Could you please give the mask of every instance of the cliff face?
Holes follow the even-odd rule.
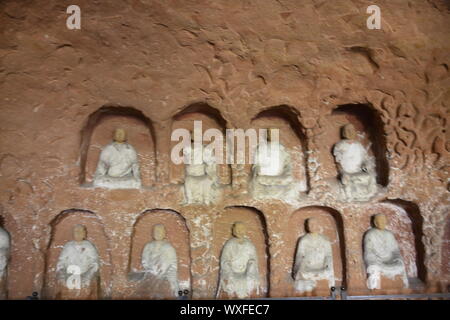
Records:
[[[292,295],[291,273],[296,240],[303,234],[303,220],[312,215],[324,218],[324,231],[333,239],[336,276],[355,292],[365,292],[365,275],[362,257],[362,236],[370,225],[370,216],[381,211],[390,215],[390,228],[397,235],[410,277],[417,277],[432,290],[450,281],[448,248],[449,234],[449,203],[450,21],[448,0],[380,0],[381,30],[368,30],[366,9],[373,1],[223,0],[170,0],[76,1],[81,10],[81,30],[69,30],[66,25],[68,1],[7,1],[0,2],[0,58],[0,127],[2,139],[0,146],[0,216],[13,241],[7,280],[9,298],[20,299],[36,290],[44,294],[53,290],[55,260],[64,242],[71,239],[70,227],[79,221],[88,226],[88,237],[97,245],[102,259],[101,284],[103,295],[118,298],[134,296],[127,274],[139,265],[140,248],[150,239],[150,226],[162,222],[168,225],[168,237],[180,254],[180,278],[186,287],[191,287],[194,297],[214,297],[217,281],[220,250],[235,219],[246,222],[259,254],[264,285],[271,297]],[[281,128],[281,139],[294,156],[296,177],[307,185],[307,194],[294,205],[276,201],[256,201],[247,193],[250,168],[225,168],[223,175],[223,199],[213,206],[182,205],[183,169],[170,163],[171,130],[182,127],[191,128],[193,120],[203,120],[204,127],[229,128]],[[330,150],[339,139],[339,128],[348,122],[353,123],[376,160],[378,182],[383,188],[379,196],[367,203],[345,203],[329,186],[338,173]],[[119,125],[128,131],[129,141],[138,150],[144,188],[140,190],[109,190],[89,188],[101,148],[110,141],[112,130]]]

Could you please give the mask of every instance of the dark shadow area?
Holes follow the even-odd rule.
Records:
[[[425,249],[424,245],[422,241],[423,235],[423,217],[421,216],[419,207],[415,203],[400,199],[396,199],[394,200],[386,200],[385,202],[398,206],[404,209],[408,216],[411,221],[412,228],[414,236],[414,242],[416,253],[416,263],[418,278],[425,283],[427,274],[424,262],[425,260]]]
[[[224,132],[227,127],[227,121],[223,117],[219,110],[213,107],[206,103],[198,102],[187,106],[173,116],[173,120],[182,120],[186,115],[194,113],[200,113],[207,116],[216,122]]]

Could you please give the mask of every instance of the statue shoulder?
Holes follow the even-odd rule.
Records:
[[[388,238],[396,240],[394,235],[393,232],[390,231],[385,229],[381,230],[377,228],[374,227],[367,231],[365,235],[365,239],[370,240],[376,238]]]
[[[229,239],[225,242],[224,247],[230,246],[234,243],[235,243],[237,239],[233,237]]]
[[[63,246],[62,250],[60,254],[60,257],[70,254],[75,247],[75,241],[67,241]]]
[[[309,233],[305,233],[304,235],[299,238],[299,244],[302,244],[309,240],[310,235]]]
[[[87,240],[83,240],[83,244],[91,248],[97,249],[96,248],[95,246],[91,241]]]
[[[164,250],[168,252],[170,256],[171,257],[176,259],[177,253],[176,255],[176,250],[172,244],[168,241],[165,241],[164,246]]]
[[[336,143],[333,148],[333,154],[335,155],[343,153],[347,148],[348,148],[349,144],[348,140],[344,140],[346,139],[342,140],[341,140]]]
[[[63,249],[65,248],[69,248],[74,247],[74,246],[76,242],[72,240],[68,241],[64,244]]]
[[[155,241],[151,241],[147,242],[144,246],[143,250],[146,251],[151,250],[155,245]]]
[[[343,139],[339,141],[334,145],[334,149],[338,149],[348,145],[348,141],[347,139]]]
[[[102,152],[108,152],[114,148],[115,144],[116,143],[112,142],[110,143],[105,146],[104,147],[102,150]]]
[[[395,234],[392,231],[384,229],[385,230],[382,230],[386,237],[390,237],[389,238],[394,240],[395,242],[396,240]]]
[[[108,160],[111,156],[113,154],[116,152],[114,145],[114,142],[112,142],[103,147],[100,153],[100,158],[104,161],[108,161]]]
[[[375,228],[371,228],[365,232],[364,237],[365,242],[366,240],[370,240],[371,238],[376,237],[378,236],[378,232],[379,230]]]
[[[166,241],[168,240],[163,240],[163,248],[172,250],[176,250],[175,249],[171,243],[172,242]]]
[[[256,248],[252,241],[250,239],[246,238],[244,243],[245,243],[247,247],[251,248],[251,249],[256,251]]]
[[[126,143],[126,145],[127,149],[132,150],[130,151],[136,152],[136,151],[132,144],[128,143]]]
[[[326,235],[322,234],[318,235],[320,236],[322,242],[327,244],[331,244],[330,240],[329,239]]]
[[[87,240],[83,240],[83,245],[91,251],[91,253],[97,254],[98,256],[98,252],[96,247],[91,241]]]
[[[225,242],[223,249],[225,251],[231,250],[233,248],[239,245],[238,239],[234,237],[233,237],[229,239]]]

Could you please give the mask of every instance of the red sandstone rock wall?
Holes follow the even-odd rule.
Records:
[[[303,210],[309,214],[325,215],[331,212],[328,232],[340,241],[341,250],[335,250],[336,267],[342,266],[350,293],[366,292],[362,250],[362,237],[378,205],[391,213],[403,210],[410,221],[390,226],[407,245],[402,250],[430,290],[450,280],[448,252],[449,189],[450,25],[448,0],[378,0],[382,16],[382,30],[368,30],[366,8],[374,1],[226,0],[189,0],[15,1],[5,0],[0,3],[0,89],[1,127],[0,162],[0,199],[2,223],[12,236],[12,256],[8,272],[9,299],[20,299],[34,291],[52,290],[54,255],[66,238],[71,213],[90,217],[89,234],[99,247],[102,259],[102,293],[104,297],[127,298],[132,286],[127,279],[137,246],[148,239],[133,239],[136,223],[147,210],[162,209],[179,216],[174,223],[160,211],[145,224],[164,222],[184,229],[176,236],[169,231],[184,264],[190,263],[190,276],[182,273],[190,281],[194,298],[213,297],[217,286],[218,248],[230,233],[229,214],[241,216],[250,223],[261,260],[260,266],[268,277],[269,296],[285,296],[291,293],[292,234],[301,234],[302,228],[297,212]],[[212,206],[182,206],[180,171],[169,162],[171,128],[205,117],[215,120],[209,124],[230,128],[249,128],[255,124],[277,126],[288,136],[291,150],[304,165],[297,170],[299,179],[308,180],[309,193],[297,207],[277,201],[255,201],[241,189],[227,188],[222,202]],[[351,204],[340,202],[328,186],[337,173],[330,151],[339,138],[339,127],[348,121],[353,122],[373,146],[380,181],[386,188],[378,198],[367,204]],[[128,130],[130,142],[138,149],[145,188],[141,190],[103,190],[84,187],[90,180],[101,148],[107,141],[112,128],[119,124]],[[66,7],[75,3],[81,7],[81,30],[66,29]],[[191,248],[182,247],[187,238]]]

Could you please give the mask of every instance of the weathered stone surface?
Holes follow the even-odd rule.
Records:
[[[263,281],[270,281],[270,296],[291,295],[295,239],[302,235],[301,223],[308,214],[327,216],[326,232],[332,244],[337,284],[343,280],[351,293],[366,292],[361,240],[373,214],[386,211],[402,216],[387,227],[397,234],[409,276],[421,278],[430,291],[450,281],[448,250],[449,233],[450,73],[449,41],[450,22],[448,2],[439,0],[377,1],[382,13],[382,30],[366,29],[368,1],[348,0],[319,1],[275,0],[216,1],[200,0],[128,0],[76,1],[81,9],[81,30],[66,29],[66,5],[59,1],[5,1],[0,2],[0,102],[2,142],[0,148],[0,224],[10,233],[12,243],[7,282],[9,299],[22,299],[36,290],[45,296],[54,289],[54,268],[60,248],[70,237],[69,230],[76,222],[85,224],[100,255],[100,297],[122,298],[131,297],[128,275],[152,225],[164,222],[171,242],[178,252],[180,278],[196,298],[213,297],[217,284],[220,249],[230,234],[230,222],[237,217],[252,229]],[[255,201],[249,194],[224,187],[223,201],[210,206],[182,205],[182,179],[170,161],[170,132],[177,126],[189,127],[194,119],[211,119],[208,125],[221,128],[280,127],[281,141],[298,167],[293,169],[294,178],[307,181],[308,194],[295,206],[279,201]],[[370,202],[357,204],[340,202],[333,186],[338,172],[330,149],[339,139],[339,128],[350,121],[361,132],[364,145],[371,143],[377,166],[377,178],[385,190]],[[113,128],[124,127],[141,163],[143,189],[111,190],[84,187],[92,179],[101,147],[109,142]],[[245,174],[250,178],[249,168],[242,169],[239,188],[245,188]],[[154,209],[142,227],[136,224],[144,213]]]

